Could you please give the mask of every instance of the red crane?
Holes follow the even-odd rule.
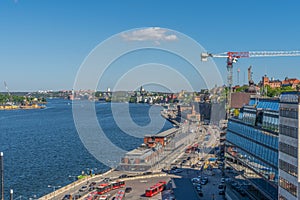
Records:
[[[228,101],[228,108],[230,107],[231,103],[231,97],[233,78],[233,63],[236,63],[239,58],[263,57],[274,57],[295,56],[300,56],[300,51],[250,51],[248,52],[226,52],[217,54],[207,53],[201,53],[201,61],[207,61],[209,57],[216,58],[227,58],[227,71],[228,73],[227,78],[227,82],[229,90]]]

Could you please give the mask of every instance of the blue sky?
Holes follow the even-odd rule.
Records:
[[[296,0],[284,1],[237,1],[174,1],[146,0],[142,1],[136,0],[111,0],[107,1],[87,0],[1,0],[0,5],[0,91],[5,91],[3,81],[6,81],[10,89],[14,91],[32,91],[42,89],[72,89],[76,73],[87,55],[101,42],[113,35],[131,29],[143,27],[161,27],[171,29],[182,33],[192,38],[204,47],[208,52],[219,53],[229,51],[291,50],[300,50],[300,2]],[[247,78],[246,69],[252,64],[253,78],[257,83],[265,73],[270,77],[282,79],[286,76],[300,78],[300,57],[283,58],[240,59],[234,70],[234,76],[236,76],[236,70],[240,67],[240,85]],[[226,78],[226,67],[225,59],[214,59],[223,78]],[[112,87],[113,83],[106,82],[100,88]],[[118,68],[107,76],[113,77]],[[198,79],[187,75],[189,79]],[[172,61],[168,64],[172,67]]]

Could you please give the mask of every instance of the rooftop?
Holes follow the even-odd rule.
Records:
[[[149,149],[150,148],[144,148],[138,147],[140,148],[133,149],[133,150],[126,153],[127,156],[131,156],[133,155],[140,156],[145,154],[153,150]]]
[[[259,109],[268,110],[279,111],[279,99],[277,98],[256,98],[258,99],[251,98],[249,102],[250,107],[251,106],[254,106]]]
[[[155,135],[145,135],[145,137],[153,137],[151,136],[158,137],[164,137],[168,136],[172,134],[178,130],[180,129],[177,128],[173,128],[169,129],[165,131],[159,133]]]
[[[180,129],[176,128],[172,128],[170,129],[169,129],[160,133],[159,133],[155,136],[160,137],[165,137],[172,134],[178,130]]]

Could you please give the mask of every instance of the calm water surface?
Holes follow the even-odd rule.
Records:
[[[53,190],[47,187],[49,185],[59,185],[63,186],[73,181],[68,175],[76,176],[80,174],[82,170],[87,170],[87,168],[97,168],[98,172],[108,170],[108,167],[98,161],[85,149],[80,140],[75,128],[72,116],[72,107],[69,100],[53,99],[48,101],[47,108],[42,110],[26,110],[0,111],[0,151],[4,151],[5,183],[5,194],[7,200],[10,187],[14,190],[14,196],[15,198],[21,195],[28,198],[36,195],[39,197]],[[124,133],[119,129],[114,121],[111,113],[110,104],[106,103],[98,103],[96,106],[98,120],[105,133],[109,133],[107,136],[117,145],[126,150],[130,150],[138,146],[143,142],[141,138],[135,138]],[[139,125],[147,125],[150,121],[148,114],[150,106],[141,104],[129,104],[131,117]],[[170,128],[173,125],[166,121],[163,130]],[[158,111],[157,117],[162,119]]]

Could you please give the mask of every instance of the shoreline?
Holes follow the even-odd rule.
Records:
[[[36,105],[28,106],[23,106],[19,105],[21,106],[15,105],[10,105],[6,106],[0,106],[0,110],[26,110],[39,109],[43,109],[47,107],[45,106]]]
[[[58,195],[64,193],[69,190],[70,190],[75,187],[88,181],[91,181],[95,179],[95,180],[103,177],[115,171],[115,170],[119,172],[126,173],[134,173],[137,177],[141,176],[142,177],[144,176],[143,173],[139,172],[129,172],[112,168],[104,172],[103,173],[91,176],[87,176],[81,179],[79,179],[64,186],[54,192],[53,192],[46,194],[39,198],[39,199],[44,200],[48,200],[52,199]],[[161,111],[160,114],[163,118],[171,122],[173,125],[180,126],[180,122],[179,124],[176,120],[173,120],[163,115],[163,111]],[[169,128],[172,129],[173,127]],[[169,130],[168,128],[167,130]]]

